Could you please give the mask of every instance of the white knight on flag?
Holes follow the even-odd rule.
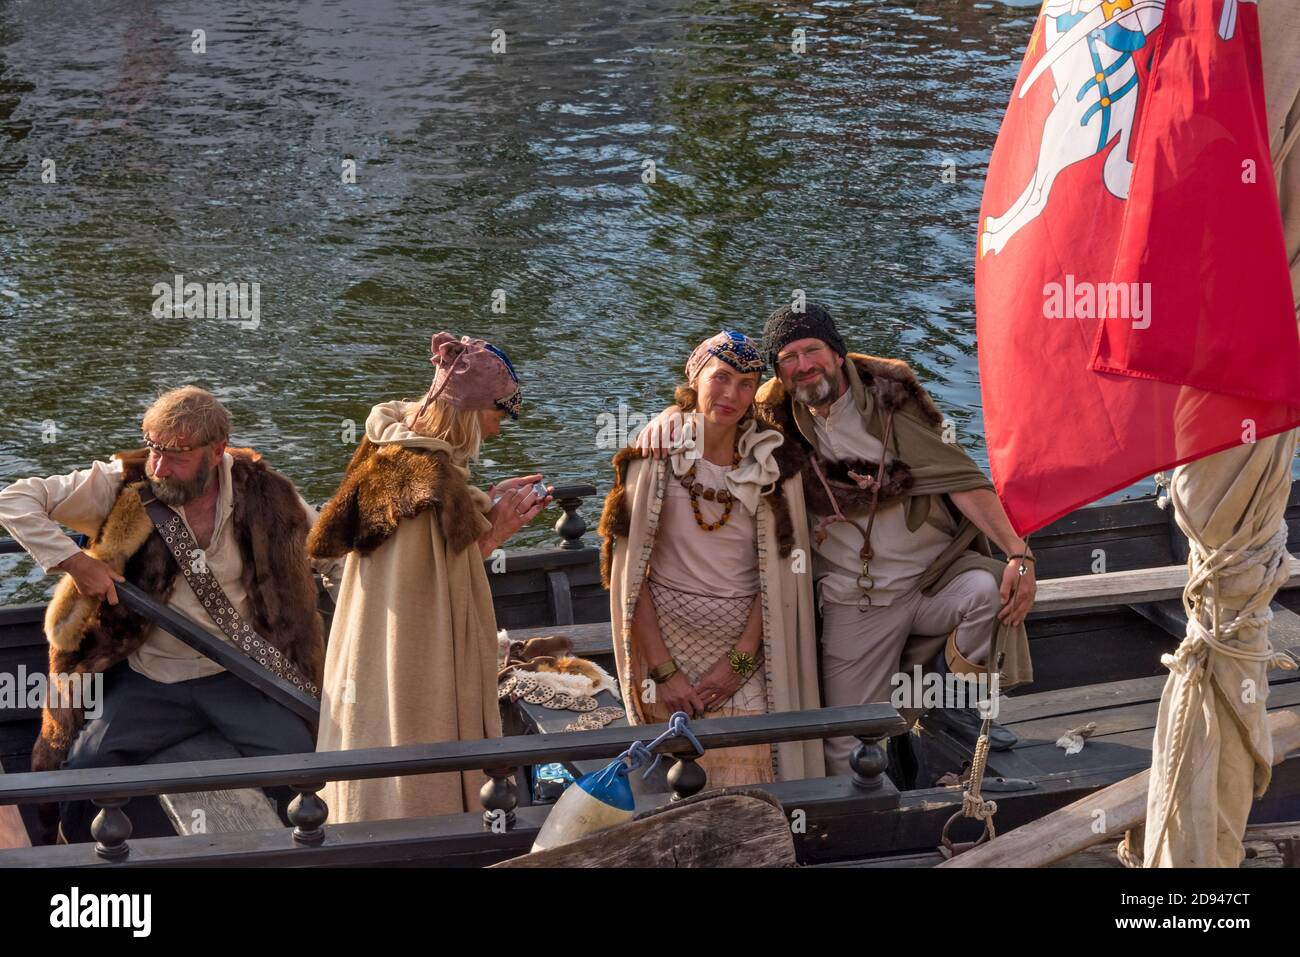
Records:
[[[1046,116],[1037,162],[1026,188],[1002,215],[987,216],[980,238],[980,256],[999,252],[1022,227],[1040,215],[1046,206],[1054,183],[1064,169],[1104,151],[1114,141],[1103,168],[1103,181],[1108,191],[1120,200],[1127,198],[1132,169],[1130,138],[1136,116],[1139,76],[1133,54],[1147,46],[1147,36],[1160,26],[1165,0],[1049,0],[1043,11],[1045,51],[1021,84],[1016,97],[1023,98],[1037,80],[1050,69],[1054,104]],[[1029,43],[1030,56],[1041,36],[1037,28]]]

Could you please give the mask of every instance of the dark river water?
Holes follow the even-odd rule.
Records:
[[[374,402],[422,393],[429,383],[428,340],[437,329],[482,336],[507,348],[522,378],[526,415],[483,449],[482,484],[526,470],[609,488],[610,420],[663,407],[693,345],[726,325],[757,336],[764,316],[798,290],[830,304],[851,348],[908,359],[958,425],[961,442],[984,464],[973,308],[974,233],[985,167],[1038,4],[933,0],[911,2],[399,2],[76,2],[9,0],[0,7],[0,309],[4,348],[0,402],[0,481],[68,471],[138,442],[140,413],[160,390],[193,381],[214,391],[233,411],[236,443],[257,447],[317,503],[330,495],[352,450],[348,423],[360,425]],[[259,321],[154,316],[155,287],[180,275],[187,281],[259,283]],[[0,603],[37,600],[51,583],[27,559],[0,559]],[[512,543],[541,544],[555,539],[547,514]],[[355,182],[344,182],[345,159],[355,161]],[[798,28],[807,49],[791,49]]]

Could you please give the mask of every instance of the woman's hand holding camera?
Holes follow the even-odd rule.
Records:
[[[546,495],[539,494],[541,475],[535,474],[505,480],[489,489],[489,494],[495,501],[487,516],[493,526],[479,542],[484,558],[505,542],[553,501],[553,487],[545,487]]]

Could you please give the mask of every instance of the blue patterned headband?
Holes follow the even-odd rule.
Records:
[[[757,345],[743,334],[730,330],[725,330],[699,344],[686,364],[686,375],[688,383],[693,385],[698,374],[711,359],[716,357],[742,374],[753,373],[761,374],[766,369],[766,363]]]

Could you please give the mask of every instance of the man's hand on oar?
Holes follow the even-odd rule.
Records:
[[[1013,626],[1021,624],[1031,609],[1036,592],[1036,581],[1033,562],[1019,559],[1009,559],[1005,569],[1000,587],[1002,607],[998,614],[999,620],[1008,625]],[[1010,601],[1014,589],[1015,595],[1014,602]],[[1022,565],[1025,571],[1021,574]]]
[[[65,571],[71,576],[78,591],[81,595],[94,599],[107,601],[111,605],[118,604],[118,598],[114,583],[125,581],[124,577],[106,564],[85,552],[80,551],[61,562],[57,567]]]

